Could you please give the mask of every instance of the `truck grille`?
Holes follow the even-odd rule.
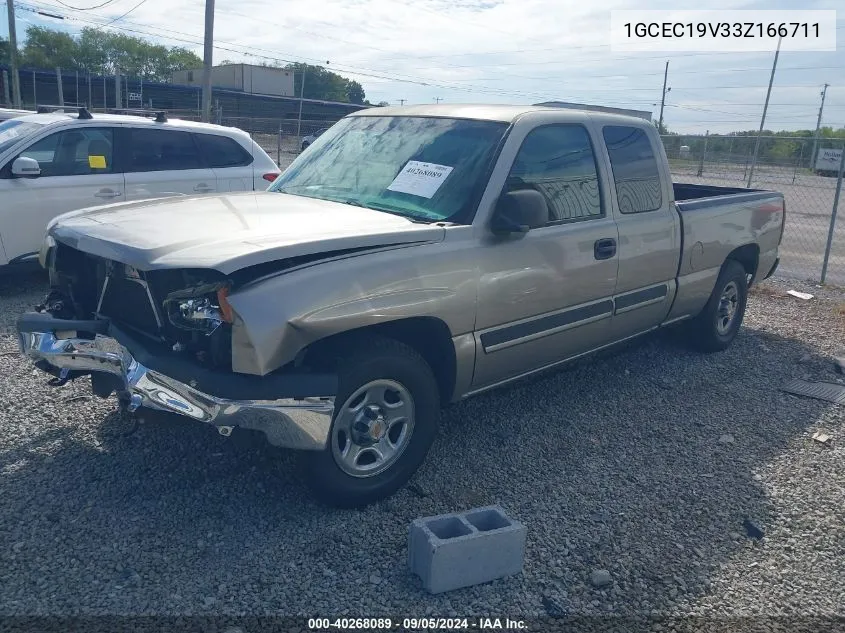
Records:
[[[146,280],[141,277],[142,273],[138,273],[120,264],[113,264],[110,275],[104,280],[100,296],[98,312],[102,315],[113,319],[116,323],[126,325],[138,331],[158,337],[161,332],[161,321]]]

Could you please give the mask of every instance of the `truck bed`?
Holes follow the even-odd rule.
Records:
[[[681,227],[681,249],[678,271],[678,297],[669,318],[696,313],[701,307],[701,298],[709,296],[724,260],[730,256],[744,262],[749,271],[754,270],[754,283],[770,275],[776,265],[778,248],[782,236],[785,212],[783,194],[766,190],[681,183],[672,183]]]
[[[731,187],[685,183],[673,183],[674,196],[676,202],[681,202],[706,198],[710,198],[729,195],[766,192],[766,190]]]

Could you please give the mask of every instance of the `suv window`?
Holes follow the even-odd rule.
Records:
[[[620,211],[624,213],[636,213],[657,210],[662,206],[661,184],[657,161],[651,144],[645,131],[640,128],[624,126],[605,126],[602,131],[610,158]]]
[[[551,222],[586,220],[603,216],[596,161],[588,133],[584,127],[579,125],[547,125],[531,131],[524,140],[509,174],[506,186],[508,191],[529,188],[534,189],[543,194],[549,207]]]
[[[130,151],[127,171],[137,172],[182,170],[202,168],[202,162],[196,145],[190,133],[181,131],[157,129],[146,129],[132,128],[130,132]]]
[[[66,130],[52,134],[38,141],[22,152],[19,156],[36,159],[41,167],[41,177],[57,176],[84,175],[113,172],[113,130],[108,128],[82,128]]]
[[[220,168],[250,165],[253,161],[252,155],[233,139],[222,136],[207,134],[194,134],[207,167]]]

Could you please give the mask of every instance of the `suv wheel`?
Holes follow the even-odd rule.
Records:
[[[440,405],[438,387],[430,367],[415,350],[395,340],[378,337],[369,337],[358,341],[337,363],[339,386],[334,417],[329,437],[329,446],[322,452],[302,452],[307,482],[321,500],[337,507],[359,507],[387,497],[403,486],[421,465],[435,438]]]

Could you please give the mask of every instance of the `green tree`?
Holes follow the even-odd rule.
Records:
[[[321,66],[299,63],[291,63],[283,67],[294,72],[294,79],[295,95],[300,96],[302,81],[302,73],[305,72],[305,79],[304,98],[343,102],[364,103],[365,95],[363,88],[357,81],[350,80]]]
[[[9,55],[10,51],[8,39],[0,37],[0,65],[8,65],[10,61]]]
[[[350,103],[363,104],[365,100],[365,93],[363,88],[360,83],[354,80],[347,80],[347,85],[346,89],[347,99]]]
[[[26,41],[21,54],[21,66],[42,69],[63,68],[67,69],[74,68],[79,68],[79,46],[75,39],[69,34],[41,27],[33,26],[27,29]]]
[[[27,31],[26,43],[22,52],[22,66],[43,69],[60,68],[80,70],[95,74],[112,74],[117,70],[126,75],[156,81],[167,81],[176,70],[202,67],[202,61],[197,55],[182,47],[171,48],[149,42],[144,39],[123,34],[106,32],[90,27],[85,27],[77,38],[64,33],[39,27],[30,27]]]

